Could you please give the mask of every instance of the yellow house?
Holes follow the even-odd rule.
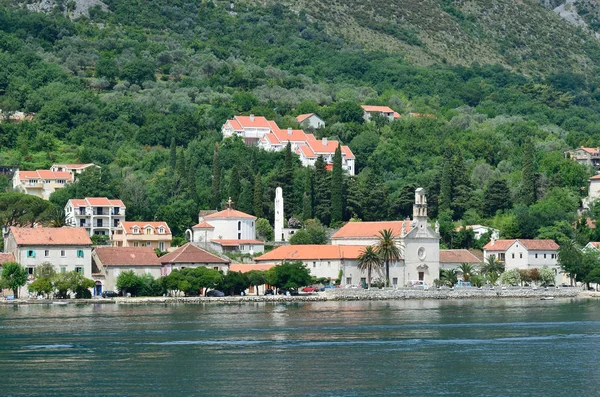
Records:
[[[157,248],[161,251],[167,251],[171,244],[172,236],[171,232],[166,222],[148,222],[142,221],[138,222],[126,221],[120,223],[111,235],[111,242],[113,247],[139,247],[148,246],[153,248]]]

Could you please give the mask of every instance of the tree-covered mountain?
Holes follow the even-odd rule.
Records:
[[[105,6],[91,6],[88,17],[71,18],[79,2],[58,2],[47,12],[30,12],[18,6],[0,6],[0,108],[3,112],[20,111],[36,113],[32,122],[0,123],[0,162],[25,169],[46,168],[56,162],[94,162],[102,166],[102,173],[92,172],[73,185],[56,192],[50,200],[61,206],[71,197],[96,194],[123,198],[132,219],[164,219],[178,236],[195,221],[197,210],[220,207],[230,196],[238,209],[272,218],[275,186],[284,186],[289,215],[331,222],[331,187],[330,173],[302,168],[293,156],[245,147],[240,140],[221,140],[220,125],[235,114],[257,114],[276,120],[281,128],[298,127],[294,115],[316,111],[328,124],[314,133],[347,143],[356,155],[358,176],[343,179],[344,222],[352,217],[365,220],[400,219],[410,214],[415,185],[427,188],[431,216],[440,220],[445,245],[462,246],[465,239],[451,232],[454,222],[485,223],[499,227],[505,237],[576,237],[571,225],[591,171],[564,157],[563,151],[580,145],[600,146],[600,86],[595,64],[600,46],[592,33],[572,25],[537,3],[504,1],[346,2],[308,1],[288,5],[275,2],[252,2],[161,0],[148,1],[104,0]],[[404,117],[391,123],[381,119],[364,123],[359,104],[389,105]],[[582,240],[591,237],[589,229],[577,233]],[[434,117],[410,117],[410,113],[430,114]]]

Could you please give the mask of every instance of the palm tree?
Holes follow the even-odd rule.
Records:
[[[379,241],[377,246],[376,251],[380,258],[385,262],[386,276],[386,286],[389,286],[390,279],[389,278],[389,269],[390,261],[396,260],[400,260],[400,251],[394,240],[395,236],[393,233],[392,229],[385,229],[380,231],[379,232]]]
[[[498,279],[500,274],[505,271],[505,266],[503,262],[499,261],[495,256],[490,255],[487,259],[482,265],[481,269],[481,273],[489,279],[492,284],[495,284]]]
[[[463,263],[458,267],[458,271],[463,274],[463,281],[468,282],[470,278],[470,276],[474,274],[475,273],[475,269],[471,264],[467,263]]]
[[[367,278],[368,290],[371,286],[371,275],[373,270],[380,271],[382,266],[382,261],[380,257],[377,253],[373,246],[367,246],[360,254],[358,258],[358,269],[362,271],[367,271]]]
[[[449,286],[449,287],[453,287],[458,281],[458,270],[456,269],[442,269],[440,272],[440,281]]]
[[[66,226],[65,212],[64,209],[56,207],[49,210],[49,217],[48,215],[49,222],[49,226],[51,227],[58,228]]]

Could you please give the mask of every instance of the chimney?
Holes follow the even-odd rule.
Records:
[[[254,118],[254,114],[250,114],[250,116],[249,117],[251,122],[254,122],[255,116]]]
[[[287,129],[288,135],[292,135],[292,128],[290,127]]]
[[[490,240],[491,246],[494,246],[496,239],[492,236]]]
[[[328,142],[326,137],[323,137],[322,140],[322,144],[325,146],[327,146]]]

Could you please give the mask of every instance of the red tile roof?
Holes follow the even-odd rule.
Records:
[[[552,240],[546,239],[542,240],[526,239],[512,239],[510,240],[496,240],[495,242],[491,241],[483,247],[487,251],[504,251],[508,249],[512,244],[516,242],[520,242],[526,249],[530,251],[543,250],[557,250],[560,248],[558,244]]]
[[[301,123],[305,120],[313,115],[315,113],[310,113],[308,114],[302,114],[297,116],[296,119],[299,123]]]
[[[71,246],[91,246],[92,244],[88,234],[84,228],[73,228],[69,227],[59,228],[48,228],[44,227],[30,228],[25,228],[11,227],[10,232],[14,237],[18,246],[26,245]]]
[[[219,212],[208,215],[203,218],[206,219],[231,219],[229,218],[236,219],[256,219],[256,217],[242,212],[234,209],[229,208]]]
[[[268,270],[273,267],[277,265],[275,264],[253,264],[237,263],[233,264],[232,262],[229,267],[229,271],[232,271],[245,273],[253,270],[264,271]]]
[[[34,171],[19,171],[19,177],[21,180],[28,179],[44,179],[53,180],[64,179],[70,181],[74,180],[72,174],[68,172],[55,172],[48,170],[38,170]]]
[[[307,138],[307,134],[305,134],[303,130],[291,130],[291,134],[289,129],[279,129],[273,133],[282,144],[287,144],[288,141],[293,142],[306,142]],[[266,134],[269,135],[271,134]]]
[[[342,145],[341,148],[342,156],[345,158],[350,159],[354,159],[355,157],[353,153],[349,147]]]
[[[235,120],[229,120],[227,121],[231,127],[234,131],[239,131],[243,130],[243,129],[239,123]]]
[[[242,128],[270,128],[269,122],[265,117],[261,116],[253,116],[254,120],[252,121],[250,116],[234,116],[235,120],[239,123]]]
[[[94,250],[100,261],[105,266],[162,266],[159,258],[151,247],[96,247]]]
[[[16,260],[13,254],[11,253],[0,253],[0,265],[1,265],[8,262],[15,262]]]
[[[214,226],[211,225],[205,221],[204,221],[192,227],[192,229],[214,229]]]
[[[281,246],[259,257],[255,258],[255,261],[281,261],[308,260],[317,259],[321,260],[326,259],[357,259],[365,248],[363,245],[352,245],[348,246],[338,245],[291,245],[287,246]]]
[[[386,106],[381,106],[365,105],[361,105],[364,111],[369,112],[373,112],[390,113],[394,113],[394,112],[390,107]]]
[[[168,226],[166,222],[151,222],[141,221],[137,222],[133,221],[126,221],[124,222],[120,222],[125,232],[132,235],[132,229],[134,226],[138,226],[140,230],[140,234],[143,234],[143,230],[148,226],[156,230],[161,226],[165,227],[165,233],[162,235],[167,235],[171,234],[170,228]]]
[[[258,240],[235,240],[215,239],[217,240],[212,240],[210,241],[218,244],[222,246],[238,246],[242,244],[253,245],[264,245],[264,241]]]
[[[453,250],[439,250],[439,259],[440,263],[467,263],[478,264],[482,261],[474,255],[469,251],[465,249],[457,249]]]
[[[229,261],[212,254],[188,242],[187,244],[170,253],[159,258],[160,262],[164,264],[169,263],[206,263],[227,264]]]
[[[600,242],[589,242],[588,244],[597,249],[600,250]]]
[[[584,151],[588,153],[595,154],[599,154],[600,152],[597,148],[580,147],[579,149]]]
[[[597,175],[596,175],[590,178],[590,180],[596,180],[600,179],[600,174],[599,174]]]
[[[307,138],[307,143],[315,154],[333,154],[339,145],[338,141],[332,140],[326,140],[326,143],[323,143],[323,139],[319,140],[316,139],[313,134],[306,134]]]
[[[393,234],[397,237],[400,237],[403,223],[406,222],[406,233],[411,231],[410,221],[383,221],[381,222],[349,222],[331,236],[332,239],[344,239],[361,238],[370,239],[379,237],[379,231],[386,229],[392,229]]]
[[[76,207],[99,206],[121,207],[125,208],[124,204],[121,200],[115,199],[109,199],[105,197],[101,198],[102,197],[90,197],[92,198],[78,199],[73,199],[69,200],[75,208]]]

